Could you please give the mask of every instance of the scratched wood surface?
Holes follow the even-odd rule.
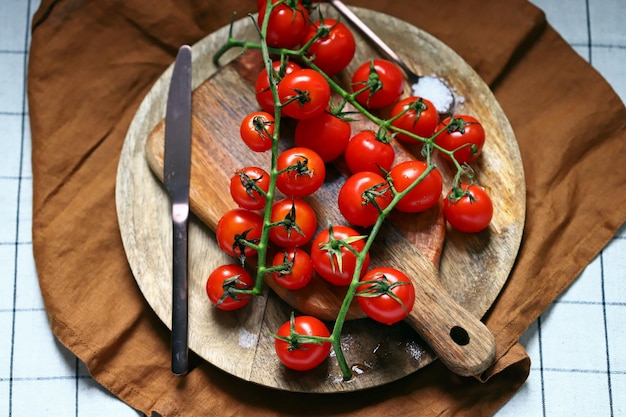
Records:
[[[366,319],[351,320],[345,327],[344,338],[347,360],[355,366],[357,376],[350,384],[342,383],[335,361],[331,359],[320,369],[303,374],[295,374],[284,369],[276,360],[268,333],[286,320],[293,306],[330,320],[340,297],[320,284],[302,295],[271,290],[240,312],[224,313],[211,308],[204,292],[206,277],[216,265],[232,261],[215,247],[213,231],[220,214],[235,206],[225,190],[234,167],[239,168],[246,158],[268,158],[261,155],[242,151],[236,127],[243,114],[257,108],[249,81],[256,65],[254,56],[240,58],[217,71],[210,62],[213,51],[224,42],[225,28],[194,45],[194,100],[192,190],[192,206],[197,217],[192,220],[190,240],[190,346],[201,357],[240,378],[286,390],[317,392],[351,391],[389,382],[421,368],[438,356],[456,373],[479,373],[494,346],[491,336],[478,320],[487,310],[505,282],[518,250],[524,219],[524,179],[515,139],[504,114],[486,86],[462,60],[438,41],[410,25],[379,13],[355,9],[362,18],[405,57],[409,64],[425,73],[435,72],[449,81],[464,99],[460,111],[478,116],[485,126],[489,141],[476,168],[479,182],[492,190],[496,214],[489,230],[471,237],[445,229],[439,209],[415,216],[399,216],[391,220],[383,233],[385,244],[378,245],[373,254],[374,263],[390,263],[413,272],[418,292],[417,305],[407,322],[389,327],[376,324]],[[162,132],[165,100],[171,68],[158,81],[140,108],[129,130],[120,161],[117,195],[120,228],[131,267],[140,288],[150,305],[166,325],[170,325],[171,229],[167,198],[160,183],[162,175]],[[321,217],[340,221],[336,212],[327,210],[325,202],[334,201],[343,177],[342,164],[334,164],[324,188],[310,201]],[[461,346],[450,339],[449,328],[461,326],[471,334],[470,344]],[[376,55],[358,36],[359,52],[354,65]],[[239,37],[254,37],[249,24],[238,22],[235,30]],[[401,40],[394,38],[391,27],[409,34]],[[411,158],[411,154],[398,149],[401,158]],[[363,314],[355,307],[351,317],[358,318]],[[451,173],[443,169],[444,178],[449,181]]]

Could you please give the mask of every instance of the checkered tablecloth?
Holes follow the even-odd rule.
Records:
[[[84,365],[56,341],[49,328],[39,288],[33,259],[31,233],[32,177],[30,158],[30,136],[25,84],[31,18],[40,0],[0,0],[0,367],[0,416],[135,416],[140,414],[110,395],[90,377]],[[532,357],[531,376],[515,397],[498,412],[497,417],[520,416],[626,416],[626,227],[622,229],[579,278],[526,332],[521,341]],[[624,101],[626,94],[626,0],[532,0],[547,13],[549,21],[583,58],[589,61],[606,78]]]

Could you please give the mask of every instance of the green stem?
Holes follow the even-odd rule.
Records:
[[[269,79],[269,85],[274,99],[275,107],[274,135],[272,135],[271,163],[270,174],[270,181],[266,195],[266,205],[263,218],[263,228],[257,252],[257,274],[254,289],[260,292],[264,282],[264,277],[267,272],[267,251],[269,243],[269,232],[271,225],[271,210],[276,192],[277,174],[277,163],[280,126],[281,120],[278,94],[272,68],[272,63],[265,37],[271,12],[274,6],[270,0],[266,4],[265,16],[261,27],[260,34],[261,40],[260,44],[264,63]]]
[[[362,268],[366,255],[369,251],[375,240],[385,220],[400,200],[422,181],[435,169],[435,165],[429,164],[426,170],[408,187],[401,192],[397,192],[393,186],[394,196],[391,202],[380,214],[365,242],[364,246],[361,251],[357,253],[357,261],[354,273],[346,295],[343,301],[335,322],[331,336],[332,341],[338,363],[343,375],[344,380],[348,380],[352,377],[352,373],[343,353],[341,345],[340,339],[349,308],[355,296],[357,288],[362,284],[360,280]]]

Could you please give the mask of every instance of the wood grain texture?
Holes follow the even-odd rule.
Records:
[[[525,194],[522,166],[513,133],[502,111],[487,87],[459,57],[435,39],[408,24],[379,13],[354,9],[361,17],[406,58],[408,64],[425,73],[435,72],[450,82],[464,100],[460,111],[477,116],[484,124],[489,138],[476,169],[479,182],[491,190],[496,214],[488,231],[469,236],[448,230],[442,253],[441,244],[440,212],[434,209],[428,222],[409,222],[415,228],[408,235],[426,237],[412,241],[410,246],[423,244],[409,256],[397,256],[401,252],[387,250],[394,245],[380,245],[376,258],[424,271],[439,279],[420,280],[422,301],[407,322],[389,327],[376,324],[366,319],[353,320],[346,325],[343,340],[348,360],[359,374],[349,383],[342,382],[340,372],[332,359],[316,371],[294,374],[284,369],[274,357],[270,331],[286,320],[292,308],[271,291],[264,297],[258,297],[248,308],[236,313],[223,313],[211,308],[204,292],[205,277],[219,264],[232,261],[217,249],[212,231],[219,216],[234,204],[219,185],[231,177],[215,161],[232,161],[234,152],[226,146],[214,150],[203,160],[197,160],[200,171],[192,171],[192,177],[212,179],[192,185],[192,201],[205,201],[190,229],[190,316],[191,348],[202,357],[233,375],[261,384],[287,390],[314,392],[352,391],[389,382],[421,368],[433,360],[434,355],[412,328],[418,328],[429,339],[437,334],[443,345],[435,345],[443,361],[457,372],[480,373],[481,365],[457,343],[439,336],[458,324],[482,316],[496,298],[510,271],[519,246],[523,226]],[[158,147],[159,127],[164,115],[164,101],[171,73],[171,68],[158,81],[140,108],[129,130],[118,170],[117,199],[120,228],[130,264],[138,284],[151,307],[168,327],[171,295],[171,234],[168,201],[158,180]],[[208,135],[206,123],[218,106],[223,117],[210,119],[225,131],[233,130],[232,123],[253,106],[241,78],[242,71],[233,65],[222,68],[217,75],[211,62],[212,52],[225,40],[226,28],[194,45],[194,138]],[[196,97],[224,93],[209,87],[211,74],[230,84],[230,91],[239,91],[240,95],[228,94],[209,106],[196,107]],[[479,342],[478,351],[490,348],[491,341],[479,322],[477,328],[464,326],[473,336],[469,340]],[[236,36],[252,38],[254,32],[244,19],[235,25]],[[382,232],[386,241],[407,239],[393,224]],[[358,38],[360,58],[366,59],[377,55]],[[469,358],[460,369],[454,369],[460,358]],[[402,39],[395,39],[394,31],[405,33]],[[340,165],[334,174],[337,179],[342,178]],[[445,181],[449,183],[451,173],[444,170]],[[157,175],[151,174],[146,155]],[[328,187],[329,198],[337,188]],[[439,274],[435,267],[441,253]],[[427,224],[435,227],[435,231],[424,229]],[[292,304],[299,303],[280,294]],[[393,221],[408,221],[405,216]]]

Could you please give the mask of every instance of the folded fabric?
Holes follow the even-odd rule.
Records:
[[[626,109],[604,80],[568,46],[547,23],[542,12],[523,0],[414,1],[400,0],[385,3],[362,0],[349,3],[397,16],[436,36],[460,54],[492,88],[514,128],[522,155],[527,185],[527,218],[520,254],[508,282],[484,320],[497,339],[497,363],[482,379],[457,377],[437,362],[401,380],[362,392],[331,395],[307,395],[271,390],[242,381],[202,361],[185,379],[170,373],[169,332],[145,301],[131,274],[120,239],[115,206],[115,185],[118,160],[128,126],[141,100],[172,61],[180,44],[193,43],[228,23],[234,10],[241,16],[257,7],[254,1],[213,2],[189,0],[163,0],[156,6],[140,0],[73,1],[43,0],[34,18],[28,77],[28,93],[32,135],[34,255],[43,298],[53,332],[59,340],[84,361],[93,377],[123,401],[146,414],[240,416],[306,415],[369,416],[491,415],[517,391],[528,375],[531,363],[517,339],[591,261],[626,219],[626,184],[615,168],[626,165]]]

